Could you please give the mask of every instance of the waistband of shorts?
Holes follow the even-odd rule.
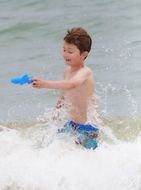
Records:
[[[98,127],[94,124],[81,124],[74,122],[76,121],[71,120],[67,122],[69,123],[68,124],[75,128],[76,130],[80,130],[81,132],[81,130],[85,131],[94,132],[98,132],[99,131]]]

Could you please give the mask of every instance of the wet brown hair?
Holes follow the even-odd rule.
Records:
[[[77,28],[72,28],[71,30],[67,30],[67,33],[65,37],[64,38],[65,42],[76,45],[77,47],[80,51],[81,54],[83,52],[86,51],[90,52],[92,43],[92,40],[90,36],[87,32],[87,31],[82,28],[83,27],[79,27]]]

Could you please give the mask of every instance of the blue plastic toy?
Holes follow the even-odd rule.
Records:
[[[31,78],[33,78],[27,74],[26,74],[21,77],[19,77],[11,79],[11,82],[14,84],[19,84],[21,85],[26,84],[31,84],[33,82]]]

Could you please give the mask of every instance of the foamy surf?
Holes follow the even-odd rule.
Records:
[[[88,150],[76,145],[70,137],[65,135],[57,135],[55,126],[53,127],[54,123],[42,124],[39,123],[21,130],[17,129],[10,129],[1,125],[0,138],[0,190],[67,190],[90,190],[94,189],[107,190],[139,190],[141,187],[141,156],[140,135],[134,141],[128,142],[119,140],[115,141],[116,138],[110,129],[106,136],[113,141],[106,140],[103,135],[99,143],[99,147],[95,150]]]

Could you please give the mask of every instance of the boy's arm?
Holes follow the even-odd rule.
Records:
[[[79,86],[84,83],[87,79],[91,72],[90,70],[86,69],[82,69],[82,70],[78,72],[75,76],[70,79],[66,79],[58,81],[53,81],[43,80],[37,79],[33,79],[32,86],[36,88],[43,88],[58,89],[67,90],[75,88],[78,86]]]

